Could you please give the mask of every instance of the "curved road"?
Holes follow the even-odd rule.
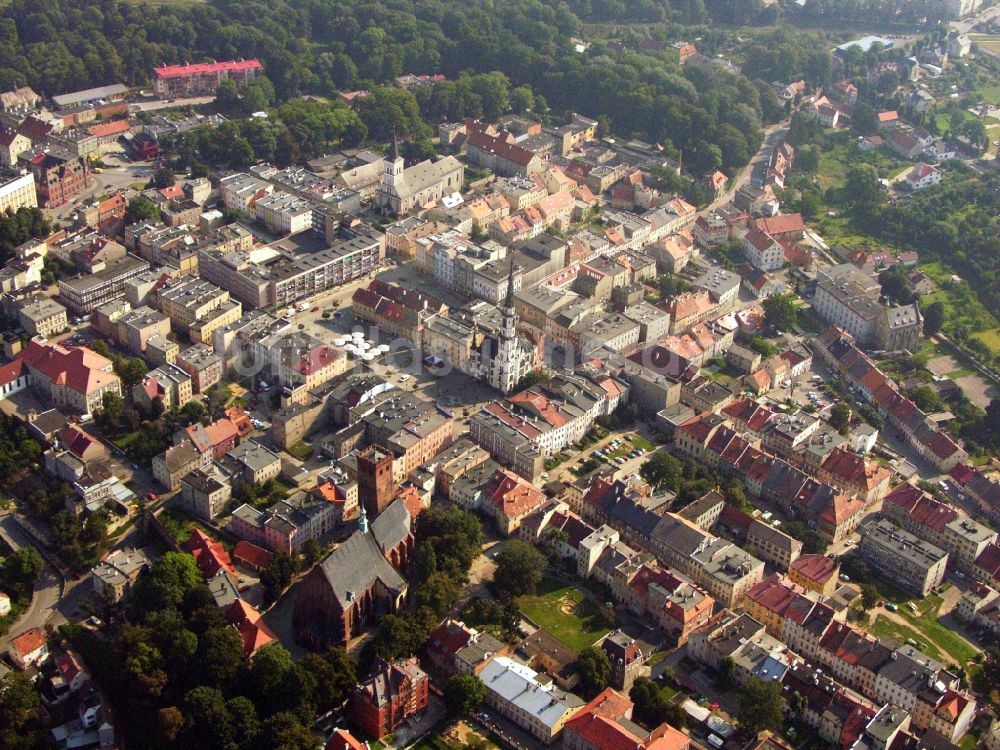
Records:
[[[0,637],[0,651],[5,651],[11,638],[33,627],[43,628],[55,616],[61,616],[58,610],[64,586],[62,576],[48,561],[35,585],[34,594],[28,607],[11,627],[7,634]],[[15,550],[28,546],[35,546],[33,542],[21,529],[13,517],[6,513],[0,517],[0,537]]]

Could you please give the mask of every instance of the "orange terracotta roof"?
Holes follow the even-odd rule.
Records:
[[[39,628],[32,628],[13,638],[10,645],[23,657],[38,649],[47,642],[44,632]]]
[[[194,529],[185,545],[186,550],[193,555],[202,573],[206,580],[212,578],[219,572],[223,570],[235,576],[236,572],[229,555],[222,544],[203,533],[200,529]]]
[[[335,728],[325,747],[325,750],[368,750],[367,744],[361,742],[355,738],[351,734],[347,729]]]
[[[99,124],[89,127],[87,132],[91,135],[99,138],[117,134],[121,134],[127,132],[130,126],[127,120],[119,120]]]

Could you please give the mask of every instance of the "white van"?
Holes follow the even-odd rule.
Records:
[[[714,747],[720,750],[724,745],[724,740],[721,738],[714,734],[710,734],[708,738],[708,743]]]

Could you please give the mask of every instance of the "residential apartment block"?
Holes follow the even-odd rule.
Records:
[[[18,355],[17,359],[23,363],[27,371],[29,384],[59,409],[65,408],[81,413],[92,414],[102,407],[104,393],[111,393],[122,397],[121,381],[114,372],[112,362],[85,347],[67,349],[55,344],[48,344],[35,337]]]
[[[233,80],[239,88],[243,88],[264,72],[261,62],[254,59],[166,66],[154,68],[153,92],[159,98],[178,98],[214,95],[220,83],[224,80]]]
[[[865,527],[859,553],[877,572],[895,585],[920,597],[925,596],[943,580],[948,557],[947,551],[898,528],[888,520],[881,520]]]
[[[15,212],[21,208],[30,208],[38,206],[38,197],[36,191],[35,177],[33,171],[13,178],[4,179],[0,185],[0,213]]]

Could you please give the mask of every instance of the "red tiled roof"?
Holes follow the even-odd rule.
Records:
[[[89,127],[87,132],[91,135],[99,138],[122,133],[127,132],[130,126],[127,120],[118,120],[114,121],[102,123]]]
[[[756,223],[757,227],[762,231],[771,236],[788,233],[804,231],[804,223],[801,214],[797,213],[785,214],[772,217],[766,217],[758,219]]]
[[[115,194],[100,202],[98,206],[98,213],[103,215],[116,210],[125,208],[125,200],[123,195],[119,194]]]
[[[515,163],[521,166],[527,166],[535,156],[534,153],[501,138],[478,132],[470,135],[467,142],[469,146],[475,147],[481,150],[493,153],[501,158]]]
[[[203,533],[200,529],[194,529],[185,545],[186,550],[194,556],[199,568],[206,579],[210,579],[222,570],[235,575],[236,571],[229,555],[222,544]]]
[[[226,620],[237,629],[243,641],[244,647],[244,655],[248,658],[261,648],[279,640],[277,636],[263,621],[259,612],[249,604],[241,599],[237,599],[225,611]]]
[[[295,364],[293,369],[305,376],[310,375],[335,361],[344,355],[340,350],[328,345],[321,345],[311,349]]]
[[[834,495],[829,504],[824,509],[820,515],[821,519],[828,521],[836,525],[840,524],[852,517],[865,508],[865,504],[863,500],[856,499],[843,495]]]
[[[449,656],[453,656],[460,650],[466,646],[473,637],[474,632],[466,627],[462,623],[449,619],[439,625],[430,635],[427,640],[428,648],[437,653]]]
[[[790,570],[798,573],[807,579],[822,585],[837,573],[839,566],[837,562],[821,554],[802,554],[791,564]]]
[[[836,447],[827,457],[822,464],[822,470],[851,485],[871,489],[880,484],[889,475],[889,471],[872,462],[866,462],[863,456]]]
[[[44,632],[39,628],[32,628],[16,636],[11,642],[10,647],[23,657],[38,649],[47,641]]]
[[[347,729],[335,728],[325,747],[325,750],[368,750],[367,744],[361,742],[355,738],[351,734]]]
[[[273,556],[271,552],[245,540],[240,540],[235,546],[233,550],[232,557],[241,562],[258,569],[264,569],[269,565]]]
[[[777,574],[771,576],[750,588],[745,595],[749,600],[754,602],[768,611],[783,616],[785,610],[798,595],[794,588],[785,584]]]
[[[990,543],[983,551],[975,561],[975,566],[986,572],[988,576],[996,580],[1000,580],[1000,547],[995,543]]]
[[[411,519],[416,519],[419,514],[424,510],[424,505],[419,493],[415,486],[410,485],[401,488],[396,494],[396,498],[402,500],[410,515]]]
[[[774,239],[760,228],[757,226],[750,228],[746,235],[747,241],[759,252],[764,252],[775,244]]]
[[[80,393],[88,394],[106,387],[119,377],[112,372],[112,362],[86,347],[78,347],[69,350],[55,344],[43,343],[37,339],[32,339],[25,350],[19,353],[18,359],[23,361],[30,367],[40,372],[52,383],[66,386]]]
[[[82,671],[80,664],[72,653],[68,652],[61,652],[55,659],[55,665],[60,674],[66,682],[72,682]]]
[[[100,445],[100,441],[84,432],[76,426],[70,425],[60,434],[60,439],[67,450],[79,458],[82,458],[88,448],[94,445]]]
[[[498,468],[486,488],[486,494],[489,502],[493,505],[507,518],[516,518],[541,505],[546,499],[544,493],[511,473]]]
[[[262,69],[261,61],[254,59],[245,60],[165,66],[154,68],[154,73],[157,78],[169,78],[210,73],[229,72],[235,72],[253,69]]]
[[[24,372],[24,362],[18,358],[8,363],[0,365],[0,385],[6,385],[12,383],[19,378],[23,376]]]

